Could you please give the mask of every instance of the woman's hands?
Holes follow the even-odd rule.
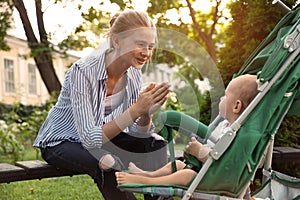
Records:
[[[170,84],[168,83],[163,83],[157,86],[153,83],[148,86],[141,94],[136,103],[132,105],[132,106],[120,115],[114,120],[113,119],[113,124],[107,122],[103,127],[103,131],[108,139],[108,140],[116,136],[119,132],[123,130],[131,124],[138,118],[140,117],[139,121],[137,122],[138,128],[140,132],[146,132],[149,130],[151,122],[151,115],[162,106],[167,99],[167,96],[169,92]],[[104,141],[106,139],[106,138],[102,140]]]
[[[137,101],[134,105],[135,109],[139,116],[145,115],[150,116],[155,112],[164,104],[167,99],[167,96],[170,90],[170,84],[165,82],[158,85],[157,85],[153,83],[148,86],[141,94]]]

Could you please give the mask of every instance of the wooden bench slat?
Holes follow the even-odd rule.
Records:
[[[48,163],[38,160],[31,160],[29,161],[20,161],[16,163],[16,166],[5,163],[1,163],[0,166],[0,183],[7,183],[17,181],[25,180],[40,179],[53,177],[70,176],[77,175],[81,174],[81,173],[64,170],[58,169],[53,166],[48,164]]]
[[[9,164],[5,163],[1,163],[0,166],[0,183],[4,183],[6,182],[8,183],[14,181],[21,180],[27,176],[27,175],[26,171],[22,168]]]
[[[16,162],[16,166],[23,168],[28,174],[34,174],[36,173],[41,174],[54,171],[59,171],[53,166],[52,166],[45,162],[38,160],[31,160],[29,161],[22,161]]]
[[[26,169],[29,168],[27,169],[34,168],[46,168],[51,166],[47,163],[43,161],[39,160],[30,160],[28,161],[20,161],[16,162],[16,166],[18,166]]]
[[[280,155],[280,157],[287,157],[300,158],[300,149],[292,147],[274,147],[274,152],[279,153]]]
[[[300,149],[292,147],[274,147],[275,150],[280,152],[284,154],[300,154]]]
[[[23,168],[17,167],[17,166],[6,163],[0,163],[0,172],[7,170],[18,170]]]

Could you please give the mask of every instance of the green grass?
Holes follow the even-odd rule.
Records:
[[[95,200],[102,200],[103,198],[92,178],[87,175],[76,175],[78,176],[67,177],[60,177],[48,178],[40,180],[19,181],[19,182],[6,183],[0,184],[0,200]],[[27,160],[42,159],[39,152],[38,155],[34,148],[30,147],[26,148],[22,160]],[[0,156],[0,163],[14,163],[12,160],[4,156]],[[142,194],[136,194],[137,199],[143,199]]]
[[[87,175],[78,175],[71,177],[64,177],[50,178],[39,180],[35,180],[15,182],[7,184],[0,184],[0,199],[3,200],[102,200],[103,198],[96,185],[91,178]],[[140,200],[144,197],[140,194],[134,194]]]
[[[78,176],[66,177],[62,177],[48,178],[40,180],[34,180],[14,182],[8,184],[6,183],[0,184],[0,200],[95,200],[103,200],[103,198],[92,178],[87,175],[76,175]],[[40,153],[37,154],[34,148],[28,147],[25,151],[22,160],[28,160],[41,159]],[[0,156],[0,163],[13,163],[13,161],[4,156]],[[141,194],[135,194],[138,200],[143,200],[143,195]],[[182,149],[183,147],[178,148],[174,147],[177,149]]]
[[[96,185],[91,178],[87,175],[78,175],[80,176],[50,178],[39,180],[33,180],[16,182],[0,184],[0,199],[3,200],[72,200],[85,200],[83,199],[91,200],[96,199],[98,200],[103,198]],[[40,155],[34,148],[30,147],[25,149],[24,154],[22,160],[27,160],[42,159]],[[10,159],[4,156],[0,158],[1,163],[5,162],[10,163],[14,162]]]
[[[70,200],[97,199],[103,199],[101,194],[98,190],[97,186],[93,182],[93,181],[89,176],[85,175],[78,175],[80,176],[68,177],[50,178],[46,179],[15,182],[7,184],[1,184],[0,186],[1,200],[51,200]]]

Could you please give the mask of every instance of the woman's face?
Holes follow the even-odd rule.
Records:
[[[120,43],[119,50],[120,55],[123,60],[123,63],[125,63],[130,66],[132,66],[138,69],[141,69],[146,62],[151,58],[153,49],[154,49],[156,40],[156,33],[155,29],[151,28],[141,28],[136,30],[129,32],[131,33],[127,36],[123,38],[119,38],[119,45]]]

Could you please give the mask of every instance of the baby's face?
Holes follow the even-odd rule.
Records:
[[[232,115],[235,102],[235,98],[234,96],[233,89],[230,84],[229,84],[225,91],[225,95],[221,97],[219,104],[219,115],[224,118],[228,120],[231,115]]]
[[[219,107],[219,115],[224,118],[225,118],[226,108],[226,96],[225,95],[220,98]]]

